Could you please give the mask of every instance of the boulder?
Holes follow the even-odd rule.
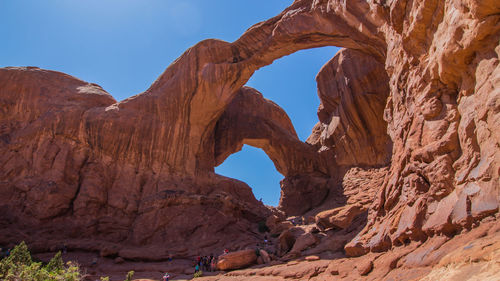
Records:
[[[261,249],[260,252],[260,257],[262,257],[263,263],[267,263],[266,264],[271,262],[271,259],[269,255],[265,250]]]
[[[363,261],[359,264],[357,266],[358,271],[361,276],[367,275],[372,271],[373,267],[373,261],[371,260],[366,260],[364,261]]]
[[[360,204],[355,204],[353,205],[348,205],[330,210],[324,211],[316,215],[315,219],[316,223],[320,228],[325,229],[329,229],[334,227],[342,229],[347,228],[351,223],[356,216],[367,210]]]
[[[308,261],[315,261],[320,260],[320,257],[315,255],[313,255],[305,257],[305,260]]]
[[[257,259],[257,264],[260,265],[264,263],[263,259],[260,255]]]
[[[282,232],[280,236],[278,238],[279,243],[278,246],[279,252],[282,254],[287,253],[293,246],[296,240],[295,236],[294,236],[290,230],[285,230],[287,231]]]
[[[304,233],[297,238],[290,252],[293,253],[299,253],[311,246],[312,246],[317,243],[318,240],[313,234],[309,233]]]
[[[266,226],[270,229],[271,233],[272,231],[275,227],[281,220],[275,215],[270,215],[266,220]]]
[[[271,234],[281,234],[282,232],[287,230],[293,227],[294,227],[293,223],[289,221],[284,221],[277,223],[274,227],[270,229]]]
[[[225,271],[243,268],[247,267],[255,263],[257,260],[256,250],[249,249],[247,250],[242,250],[234,252],[231,252],[227,254],[219,256],[217,264],[217,269]]]

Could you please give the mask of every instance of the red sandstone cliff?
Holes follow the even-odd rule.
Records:
[[[500,180],[500,71],[499,67],[500,5],[497,1],[434,0],[416,1],[322,1],[298,0],[276,17],[255,25],[233,43],[211,40],[200,42],[185,52],[145,92],[118,103],[101,88],[61,73],[31,68],[0,68],[0,205],[2,222],[1,241],[16,241],[21,235],[28,240],[44,242],[39,247],[50,247],[71,238],[77,247],[95,249],[105,245],[126,258],[161,259],[169,253],[193,255],[184,245],[197,241],[199,236],[208,237],[209,244],[196,247],[210,251],[219,249],[229,240],[239,249],[258,241],[254,226],[271,213],[257,201],[244,183],[215,175],[212,169],[245,143],[263,148],[284,176],[280,208],[288,214],[307,215],[356,203],[355,181],[360,179],[367,194],[376,194],[371,200],[361,199],[365,218],[359,213],[352,230],[344,236],[345,252],[352,256],[384,251],[403,244],[428,241],[440,235],[452,236],[477,226],[483,219],[498,213]],[[299,142],[285,112],[252,89],[243,87],[254,71],[278,58],[302,49],[329,45],[344,47],[317,75],[318,90],[322,103],[318,112],[320,121],[306,143]],[[155,247],[147,256],[139,254],[143,247]],[[93,241],[85,245],[83,238]]]

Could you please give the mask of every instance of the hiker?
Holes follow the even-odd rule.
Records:
[[[211,271],[214,272],[217,270],[217,259],[216,257],[212,257],[211,264]]]
[[[223,255],[225,255],[229,253],[229,250],[227,249],[225,249]]]
[[[207,257],[205,256],[203,256],[201,262],[201,267],[203,271],[204,271],[208,270],[206,269],[206,265]]]
[[[265,235],[264,240],[265,245],[269,244],[268,243],[268,239],[267,235]]]
[[[98,261],[97,257],[93,258],[93,259],[90,266],[92,267],[97,265],[97,261]]]
[[[210,271],[212,272],[214,271],[213,268],[213,263],[215,258],[213,254],[211,254],[209,258],[208,266]]]
[[[169,262],[172,262],[173,258],[172,259],[172,254],[169,254],[168,259]]]
[[[195,273],[197,273],[200,269],[200,268],[199,264],[196,264],[195,269]]]
[[[67,253],[67,247],[65,243],[64,242],[62,249],[62,253],[65,254]]]
[[[167,271],[164,276],[162,278],[163,281],[169,281],[170,276]]]

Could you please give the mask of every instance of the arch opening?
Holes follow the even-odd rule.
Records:
[[[246,85],[256,89],[263,93],[263,96],[279,105],[287,114],[291,121],[299,139],[304,142],[310,135],[314,126],[318,121],[317,111],[320,101],[317,91],[317,84],[315,78],[322,67],[336,55],[340,48],[332,46],[300,50],[289,55],[280,58],[273,61],[273,63],[254,72]]]
[[[302,50],[276,60],[272,64],[261,69],[254,73],[247,85],[254,88],[244,87],[238,92],[217,123],[215,131],[215,173],[246,182],[252,189],[257,200],[263,197],[263,203],[272,206],[278,206],[281,195],[280,181],[285,177],[315,173],[321,170],[325,175],[324,166],[319,163],[319,158],[314,148],[304,142],[310,136],[314,127],[318,122],[317,109],[320,104],[315,77],[322,67],[335,56],[340,48],[334,47],[322,47]],[[263,94],[253,88],[264,91]]]
[[[341,173],[352,167],[384,167],[390,160],[392,144],[386,132],[386,122],[382,119],[388,92],[388,80],[383,65],[370,55],[357,50],[322,47],[297,52],[278,60],[254,74],[247,84],[261,90],[265,94],[246,86],[240,89],[217,122],[215,130],[215,166],[219,165],[245,145],[250,145],[262,149],[272,161],[275,169],[285,176],[285,180],[280,183],[279,209],[288,214],[300,214],[319,207],[327,197],[341,195],[335,185],[335,178],[342,179]],[[216,169],[218,173],[245,181],[254,189],[255,185],[238,175],[220,172]],[[305,117],[311,121],[301,123],[299,130],[295,125]],[[257,170],[262,169],[260,163],[253,163]],[[256,173],[264,176],[266,171],[261,170]],[[298,105],[288,103],[298,99]],[[271,205],[276,205],[278,201],[276,197]],[[320,55],[312,57],[319,49]],[[306,104],[309,100],[314,100],[313,104]],[[303,66],[305,60],[308,67]],[[254,194],[258,200],[260,195]]]
[[[240,151],[233,154],[226,158],[224,162],[215,168],[216,173],[224,176],[237,179],[244,182],[250,186],[255,197],[258,200],[262,199],[262,202],[266,205],[277,207],[279,203],[281,190],[280,181],[285,177],[277,171],[274,164],[262,149],[256,148],[249,145],[244,145]]]

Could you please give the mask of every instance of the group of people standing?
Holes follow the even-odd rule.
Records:
[[[200,271],[200,270],[204,271],[208,271],[212,272],[217,270],[217,256],[216,258],[213,254],[209,256],[199,256],[196,258],[195,271],[196,272]]]

